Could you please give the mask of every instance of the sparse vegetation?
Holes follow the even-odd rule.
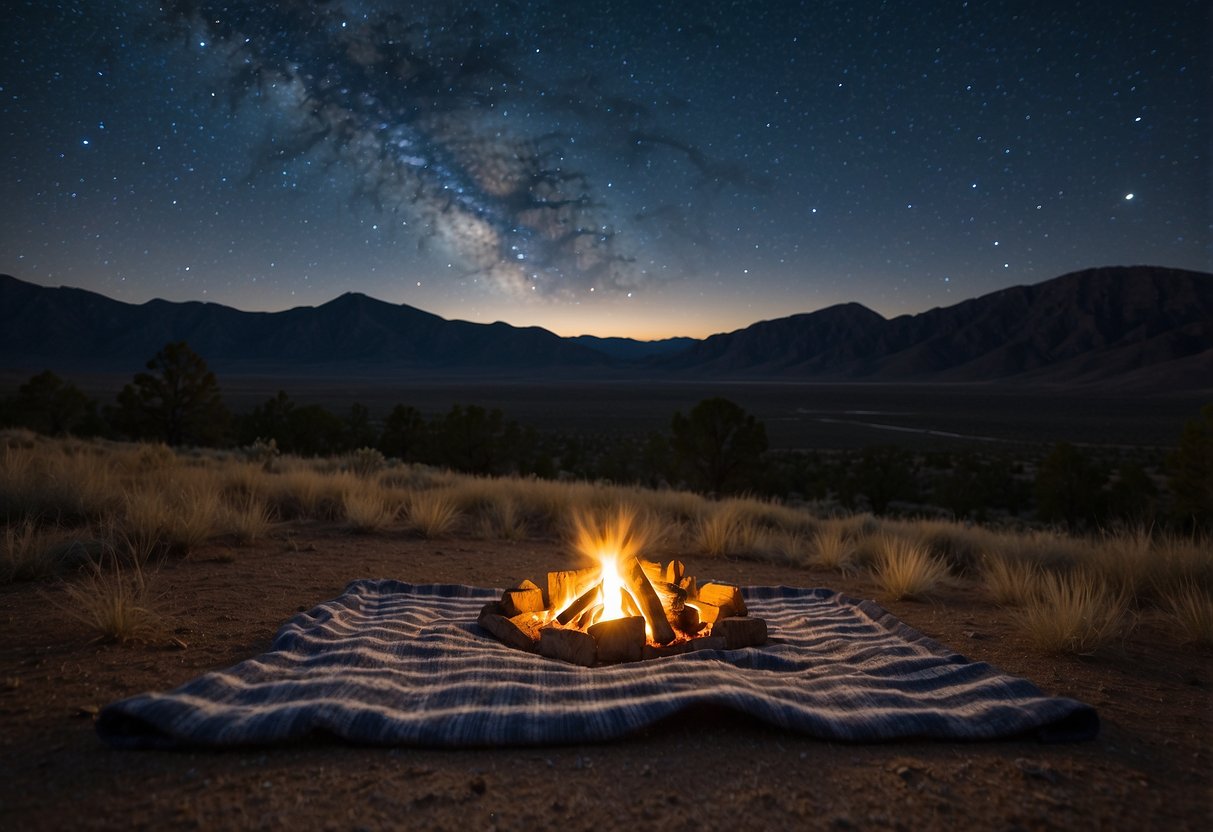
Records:
[[[1029,602],[1035,592],[1040,576],[1040,569],[1038,565],[1029,561],[999,557],[985,557],[982,568],[982,574],[986,588],[997,603],[1005,606],[1020,607]]]
[[[639,507],[642,517],[631,534],[644,533],[646,552],[655,557],[689,555],[751,559],[850,574],[867,569],[886,598],[944,597],[951,584],[981,585],[1000,606],[1017,607],[1024,634],[1042,649],[1087,652],[1117,636],[1135,615],[1161,621],[1178,640],[1208,644],[1213,558],[1207,540],[1143,526],[1078,536],[1040,528],[1003,530],[943,520],[901,520],[861,514],[837,516],[834,504],[787,505],[757,498],[709,499],[691,492],[589,482],[558,482],[530,477],[480,477],[385,460],[372,453],[308,460],[296,456],[175,450],[165,445],[47,438],[8,431],[0,457],[0,517],[4,522],[0,583],[45,579],[84,567],[85,579],[74,582],[75,591],[103,593],[117,612],[143,607],[139,576],[162,558],[183,555],[219,537],[238,546],[264,539],[280,523],[339,523],[354,531],[408,530],[428,539],[463,534],[502,540],[568,536],[570,517],[611,515],[621,504]],[[96,566],[116,552],[120,566],[103,570]]]
[[[1031,642],[1043,651],[1088,654],[1123,635],[1128,625],[1128,597],[1116,590],[1097,574],[1087,569],[1079,569],[1063,574],[1044,572],[1040,574],[1020,614],[1020,620],[1023,630]]]
[[[877,547],[878,552],[874,569],[874,577],[888,596],[894,600],[923,598],[933,593],[948,576],[948,568],[944,562],[930,554],[923,546],[903,538],[886,535],[880,538]]]
[[[1182,642],[1213,646],[1213,595],[1193,582],[1189,582],[1173,589],[1164,595],[1164,610],[1174,624]]]
[[[453,531],[461,515],[457,506],[448,496],[437,492],[418,492],[410,498],[406,511],[408,524],[410,528],[426,538],[435,538],[445,536]]]

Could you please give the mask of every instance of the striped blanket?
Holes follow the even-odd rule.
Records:
[[[828,739],[861,742],[914,738],[979,740],[1024,735],[1056,740],[1087,739],[1097,734],[1098,720],[1093,708],[1074,700],[1045,696],[1032,684],[960,656],[911,629],[872,602],[859,602],[825,589],[747,587],[743,593],[751,614],[767,620],[773,640],[761,649],[709,650],[641,662],[587,669],[504,647],[475,623],[481,605],[500,596],[500,590],[453,585],[416,585],[390,580],[358,580],[340,596],[292,619],[278,632],[269,652],[225,670],[210,672],[170,692],[141,694],[106,706],[98,716],[97,731],[109,745],[127,748],[220,747],[258,745],[326,735],[354,743],[458,748],[599,741],[628,735],[691,707],[717,706],[745,713],[781,729]]]

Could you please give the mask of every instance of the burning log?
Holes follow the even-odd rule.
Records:
[[[664,571],[664,581],[669,584],[678,585],[685,575],[685,566],[680,560],[671,560],[667,565]]]
[[[587,608],[598,602],[601,591],[601,584],[594,584],[556,616],[561,625],[566,625]]]
[[[712,630],[713,637],[724,638],[725,648],[731,650],[754,646],[760,646],[766,643],[768,634],[765,620],[760,618],[742,617],[732,617],[722,619],[716,622]]]
[[[697,583],[694,576],[685,576],[678,582],[678,586],[686,592],[688,598],[693,599],[697,597],[698,593]]]
[[[719,620],[727,617],[728,612],[715,605],[700,600],[696,600],[692,602],[688,602],[687,606],[696,610],[700,621],[706,624],[714,624]]]
[[[672,560],[663,565],[640,558],[644,537],[632,528],[630,516],[624,512],[602,520],[597,528],[579,520],[575,546],[581,554],[597,562],[594,567],[546,572],[545,588],[527,580],[504,592],[500,600],[484,607],[478,619],[481,626],[508,646],[585,666],[670,656],[701,649],[738,649],[767,643],[766,622],[749,618],[739,587],[709,582],[700,586],[681,561]]]
[[[685,605],[683,609],[679,614],[676,628],[682,632],[691,635],[698,633],[704,627],[704,623],[700,621],[699,611],[693,606],[689,605]]]
[[[653,640],[660,644],[666,644],[674,640],[675,634],[667,619],[665,611],[657,594],[646,576],[639,560],[635,556],[624,560],[618,565],[619,573],[624,585],[638,604],[652,633]]]
[[[588,632],[597,643],[597,656],[599,661],[606,663],[640,661],[646,641],[645,619],[639,615],[599,622],[589,627]]]
[[[579,630],[549,627],[542,629],[538,647],[540,655],[587,667],[593,666],[597,659],[597,642],[592,636]]]
[[[545,607],[555,607],[565,602],[569,599],[579,598],[586,590],[600,581],[600,569],[596,567],[588,567],[583,569],[575,570],[552,571],[547,573],[547,592],[545,600]]]
[[[592,606],[575,619],[574,625],[577,629],[586,630],[601,617],[603,609],[603,605],[599,603]]]
[[[739,589],[731,585],[715,583],[707,583],[698,588],[697,600],[721,608],[725,612],[719,617],[740,616],[745,616],[747,611]]]

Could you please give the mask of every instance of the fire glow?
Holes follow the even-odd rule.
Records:
[[[586,515],[574,519],[574,548],[595,565],[580,569],[548,572],[544,588],[529,580],[503,592],[502,599],[484,606],[478,623],[508,646],[586,666],[661,657],[702,649],[734,649],[765,644],[768,635],[765,621],[749,616],[738,587],[713,582],[699,586],[680,561],[673,560],[664,565],[640,559],[648,538],[634,511],[622,508],[604,519]]]

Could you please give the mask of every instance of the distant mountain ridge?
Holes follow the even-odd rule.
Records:
[[[650,342],[588,336],[564,339],[542,328],[453,321],[410,307],[349,292],[323,305],[276,312],[245,312],[213,303],[152,301],[135,306],[80,289],[43,287],[0,274],[0,370],[133,373],[166,342],[185,339],[219,373],[328,376],[577,379],[636,377],[747,380],[969,383],[978,382],[1121,385],[1146,389],[1213,389],[1213,274],[1138,265],[1091,269],[1033,285],[1012,287],[950,306],[888,319],[854,302],[764,322],[702,340],[678,339]]]
[[[662,363],[664,368],[694,375],[796,378],[824,381],[891,381],[974,382],[1008,380],[1071,384],[1118,381],[1179,386],[1188,389],[1213,387],[1213,274],[1152,267],[1113,267],[1077,272],[1038,284],[1012,287],[947,307],[886,319],[858,304],[843,304],[806,314],[757,323],[736,332],[713,336]]]

